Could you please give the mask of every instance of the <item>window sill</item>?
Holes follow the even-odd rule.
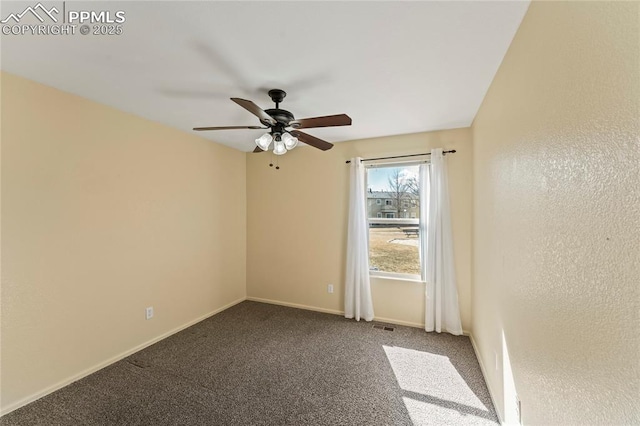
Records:
[[[398,274],[379,272],[370,272],[370,278],[385,280],[410,282],[415,283],[424,284],[425,282],[421,280],[420,276],[416,275],[402,274]]]

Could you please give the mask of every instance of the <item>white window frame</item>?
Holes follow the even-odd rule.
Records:
[[[395,167],[401,167],[418,166],[428,161],[427,159],[419,161],[407,161],[403,162],[393,161],[379,161],[365,166],[366,173],[365,174],[365,191],[368,187],[368,169],[378,167],[382,168]],[[370,270],[369,272],[371,277],[392,279],[397,280],[403,280],[423,283],[422,279],[420,274],[412,274],[381,271],[374,271]],[[419,218],[368,218],[367,226],[370,228],[370,224],[387,224],[391,223],[401,225],[415,225],[420,226]],[[423,238],[422,233],[420,233],[419,238]]]
[[[382,204],[382,200],[378,198],[377,200],[376,198],[376,205],[380,205]]]

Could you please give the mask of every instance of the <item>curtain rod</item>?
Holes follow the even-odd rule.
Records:
[[[383,157],[375,158],[363,159],[360,161],[369,161],[378,160],[391,159],[402,158],[418,156],[431,155],[431,153],[421,153],[423,154],[417,154],[405,155],[397,156]],[[452,153],[456,153],[456,150],[451,150],[447,151],[443,151],[443,154]],[[351,161],[347,159],[346,164],[352,163],[351,162]]]

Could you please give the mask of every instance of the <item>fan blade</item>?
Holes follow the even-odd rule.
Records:
[[[292,127],[296,129],[313,128],[323,127],[342,126],[347,126],[352,124],[352,120],[348,115],[344,114],[337,114],[339,115],[324,116],[320,117],[306,118],[292,121],[288,124]]]
[[[256,147],[253,151],[253,153],[265,152],[261,149],[262,148],[256,146]]]
[[[261,122],[266,123],[273,125],[277,124],[277,121],[254,103],[251,101],[238,98],[229,98],[233,101],[239,105],[259,118]]]
[[[193,130],[198,131],[219,130],[240,129],[267,129],[267,127],[253,126],[224,126],[220,127],[199,127],[193,128]]]
[[[333,146],[333,144],[310,135],[299,131],[291,131],[290,134],[299,139],[299,141],[303,142],[309,145],[324,151],[331,149]]]

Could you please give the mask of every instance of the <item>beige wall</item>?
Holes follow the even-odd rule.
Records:
[[[474,150],[474,255],[473,333],[487,377],[500,412],[509,423],[515,420],[515,391],[521,399],[524,424],[639,424],[640,291],[640,175],[639,112],[640,88],[640,4],[636,2],[533,2],[530,7],[473,124]]]
[[[269,167],[270,153],[247,154],[248,242],[247,293],[250,298],[304,306],[331,312],[343,312],[349,177],[349,166],[344,162],[354,156],[371,157],[427,152],[434,147],[458,150],[456,154],[448,155],[456,264],[463,329],[470,330],[471,310],[471,253],[472,161],[471,130],[462,129],[344,142],[335,145],[331,150],[324,152],[308,147],[297,148],[279,159],[280,171]],[[424,325],[424,284],[385,279],[372,279],[372,290],[376,318],[411,325]],[[327,284],[335,284],[335,294],[327,294]]]
[[[2,72],[2,280],[1,403],[4,411],[13,407],[152,340],[246,297],[246,154],[117,110]],[[156,317],[146,322],[143,309],[153,305]]]

